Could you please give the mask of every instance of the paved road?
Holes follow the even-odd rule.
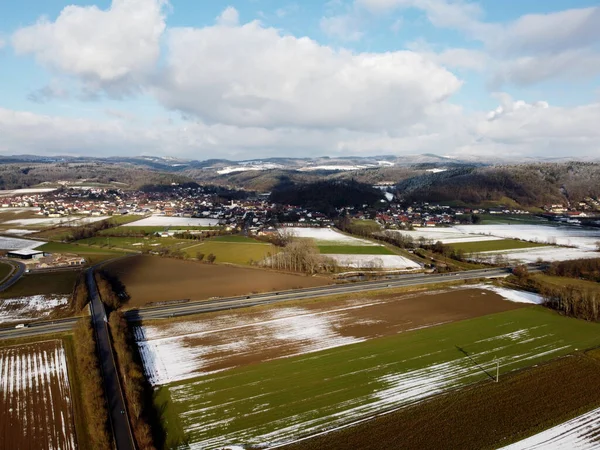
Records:
[[[9,264],[13,266],[16,266],[16,270],[10,278],[0,285],[0,292],[4,291],[14,284],[22,277],[25,272],[26,268],[25,264],[17,261],[10,261],[4,260],[1,262]]]
[[[390,280],[333,285],[319,287],[253,295],[191,302],[152,307],[127,311],[124,316],[131,322],[144,320],[165,318],[240,308],[264,304],[274,303],[294,299],[305,299],[347,293],[352,293],[398,287],[424,285],[452,281],[481,278],[494,278],[508,276],[508,269],[485,269],[445,274],[418,274],[406,275]],[[0,328],[0,339],[14,338],[70,330],[76,322],[78,318],[70,318],[49,322],[36,322],[30,323],[28,328],[16,329],[12,327]]]
[[[107,318],[104,306],[100,299],[94,277],[93,267],[86,272],[86,281],[91,299],[90,305],[94,330],[96,335],[97,345],[104,383],[105,393],[107,398],[114,439],[117,450],[131,450],[135,449],[123,395],[114,358],[113,352],[108,329]]]
[[[261,305],[275,303],[287,300],[297,300],[341,294],[345,294],[400,287],[432,284],[444,282],[473,279],[505,277],[510,273],[510,269],[485,269],[443,274],[417,274],[407,275],[391,280],[375,281],[325,286],[314,288],[301,289],[245,296],[225,298],[216,300],[198,301],[138,309],[125,312],[125,316],[128,321],[135,321],[165,318]]]

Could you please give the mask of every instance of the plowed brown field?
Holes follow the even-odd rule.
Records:
[[[53,340],[10,347],[0,348],[0,449],[54,449],[69,450],[77,448],[71,403],[72,399],[67,370],[66,355],[61,341]]]
[[[217,297],[244,295],[256,292],[265,292],[289,289],[312,287],[332,284],[332,280],[324,277],[314,277],[279,273],[260,269],[245,268],[223,265],[214,265],[195,262],[149,256],[138,256],[120,260],[106,266],[105,270],[117,276],[126,287],[131,298],[125,307],[143,306],[151,303],[185,299],[200,300]]]

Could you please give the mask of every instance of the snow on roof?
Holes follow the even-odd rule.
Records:
[[[10,251],[7,253],[23,256],[28,256],[32,255],[43,254],[44,252],[39,250],[31,249],[22,249],[20,250],[16,250]]]

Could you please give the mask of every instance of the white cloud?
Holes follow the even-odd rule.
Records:
[[[491,84],[494,88],[509,83],[522,86],[526,86],[550,79],[565,79],[569,81],[591,78],[600,73],[600,53],[589,50],[569,50],[554,54],[543,54],[531,56],[524,56],[498,63]]]
[[[140,83],[142,78],[154,69],[160,53],[159,43],[165,27],[163,9],[166,4],[166,0],[113,0],[111,7],[106,10],[101,10],[95,6],[84,7],[76,6],[66,6],[54,22],[42,17],[36,24],[17,30],[12,37],[12,44],[17,54],[33,54],[39,62],[62,73],[80,77],[90,90],[103,88],[120,92]]]
[[[275,15],[279,18],[283,18],[296,13],[300,10],[300,6],[296,3],[292,3],[280,8],[279,8],[275,11]]]
[[[358,41],[363,37],[364,33],[361,31],[362,27],[361,21],[354,14],[345,14],[341,15],[321,18],[320,23],[320,27],[323,32],[330,37],[344,41]]]
[[[573,9],[547,14],[526,15],[507,25],[499,35],[485,36],[485,40],[493,51],[508,55],[535,54],[539,53],[546,54],[550,53],[554,54],[569,50],[585,48],[591,46],[597,46],[600,41],[600,7]]]
[[[154,91],[159,101],[169,108],[193,115],[207,122],[244,126],[278,127],[287,126],[326,128],[335,127],[354,129],[381,129],[402,127],[419,119],[429,105],[443,101],[458,90],[461,83],[453,74],[420,55],[409,51],[382,53],[354,53],[321,45],[311,39],[283,35],[276,29],[263,27],[256,21],[244,25],[225,29],[218,27],[172,29],[168,38],[168,55],[165,75]]]
[[[239,14],[237,10],[233,7],[229,5],[216,19],[216,24],[223,26],[235,26],[239,24]]]
[[[526,157],[585,156],[597,157],[600,153],[600,102],[570,108],[554,107],[542,101],[531,103],[516,101],[506,94],[498,94],[500,106],[490,113],[467,113],[457,106],[446,103],[429,106],[423,118],[407,126],[387,131],[348,130],[339,128],[263,127],[244,127],[220,124],[211,125],[197,121],[175,122],[168,120],[146,123],[120,111],[105,111],[114,119],[105,121],[46,116],[0,108],[0,152],[7,154],[30,153],[34,154],[133,155],[145,154],[164,155],[204,159],[218,157],[237,159],[259,158],[287,155],[316,156],[326,154],[333,156],[356,155],[439,153],[463,157],[472,156],[513,161]]]
[[[355,4],[368,10],[375,13],[383,14],[395,9],[401,9],[412,8],[420,10],[424,12],[431,23],[435,26],[461,29],[465,30],[478,31],[481,25],[480,18],[482,15],[481,7],[476,3],[469,1],[457,0],[459,1],[443,0],[355,0]]]
[[[0,38],[0,49],[4,48],[6,44],[6,41],[4,39]]]

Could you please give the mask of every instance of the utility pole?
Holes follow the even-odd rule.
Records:
[[[496,359],[496,369],[497,367],[496,376],[496,383],[500,382],[499,381],[499,370],[500,364],[499,360]]]

